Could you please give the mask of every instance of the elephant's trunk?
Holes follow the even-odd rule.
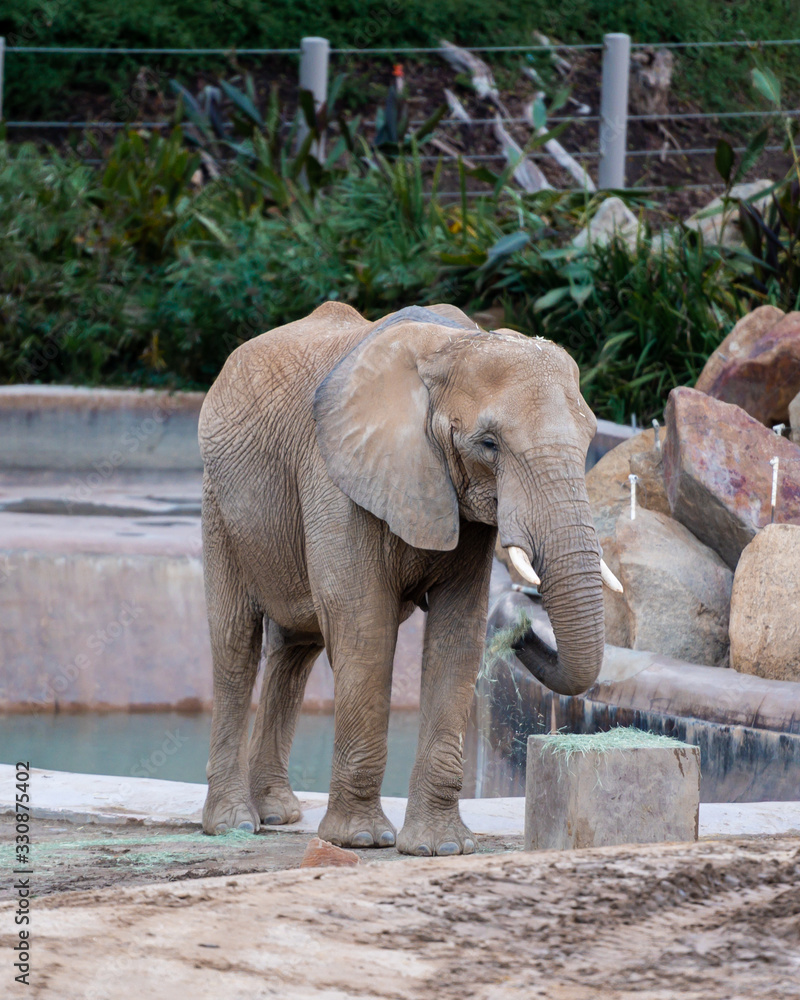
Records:
[[[498,515],[502,544],[507,547],[516,546],[532,554],[534,571],[541,579],[540,592],[556,638],[557,650],[551,649],[531,628],[514,646],[517,657],[545,686],[560,694],[575,695],[587,690],[596,680],[602,664],[605,637],[599,548],[581,470],[568,475],[561,464],[544,473],[538,472],[526,491],[534,497],[526,517],[521,504],[514,501],[516,490],[500,489]]]
[[[543,603],[551,622],[556,639],[557,649],[553,649],[530,628],[513,646],[518,659],[539,680],[556,693],[574,696],[585,691],[595,682],[602,664],[604,644],[604,620],[599,569],[596,583],[587,580],[582,584],[573,584],[568,594],[561,587],[557,593],[543,594]]]

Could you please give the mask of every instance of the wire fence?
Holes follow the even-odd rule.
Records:
[[[81,128],[115,129],[132,127],[137,128],[168,128],[174,125],[174,121],[113,121],[47,120],[15,121],[5,122],[7,128],[30,129],[58,129]],[[670,113],[647,115],[628,115],[627,122],[642,122],[739,119],[746,118],[776,118],[776,111],[738,111],[734,112]],[[498,116],[491,118],[472,118],[468,125],[481,126],[492,125],[498,120],[505,125],[531,125],[530,117]],[[582,115],[548,117],[548,124],[570,123],[575,125],[600,123],[600,115]],[[437,127],[465,127],[467,123],[460,119],[444,119],[437,122]],[[410,127],[417,128],[425,124],[425,119],[414,119],[409,122]],[[781,115],[800,116],[800,109],[782,110]],[[379,127],[380,122],[373,120],[365,120],[362,124],[369,128]],[[637,151],[628,151],[626,155],[636,155]],[[696,150],[684,150],[690,154]]]
[[[714,147],[665,145],[656,149],[626,149],[626,132],[628,123],[657,123],[753,120],[774,118],[776,111],[752,110],[704,112],[666,112],[658,114],[627,114],[629,60],[609,59],[609,40],[628,39],[624,51],[651,49],[683,50],[736,47],[754,49],[783,46],[800,46],[800,38],[784,39],[632,43],[626,36],[612,35],[600,43],[462,47],[468,53],[517,53],[521,54],[602,51],[604,58],[599,114],[558,115],[548,118],[548,126],[562,124],[597,128],[599,149],[571,151],[570,155],[575,162],[599,161],[601,182],[605,171],[607,183],[600,186],[625,188],[624,164],[626,158],[706,157],[715,153]],[[307,42],[320,43],[321,39],[304,39],[299,48],[173,48],[123,48],[84,46],[6,46],[0,37],[0,119],[2,115],[3,80],[6,73],[5,56],[79,55],[94,56],[164,56],[197,57],[205,56],[300,57],[300,86],[304,87],[304,74],[314,81],[310,87],[319,105],[327,96],[328,56],[357,56],[390,55],[396,58],[423,55],[442,55],[453,50],[444,46],[332,48],[325,43],[324,72],[321,64],[303,66],[308,57],[319,60],[324,57],[319,45],[306,48]],[[160,130],[173,127],[172,121],[12,120],[5,122],[6,129],[23,131],[80,130],[115,131],[127,128]],[[437,128],[462,129],[474,126],[532,126],[531,118],[499,113],[495,116],[470,119],[468,123],[458,118],[445,118],[437,123]],[[509,159],[507,153],[464,153],[462,157],[443,152],[438,155],[420,157],[424,162],[465,160],[490,163]],[[605,96],[615,88],[607,83],[608,68],[616,78],[617,106]],[[525,154],[529,160],[551,160],[551,155],[542,149]],[[781,114],[800,117],[800,109],[788,109]],[[782,146],[766,146],[764,152],[781,152]],[[365,127],[376,128],[381,123],[371,120],[363,122]],[[421,126],[425,120],[416,119],[410,122],[412,129]],[[683,187],[717,187],[716,182]],[[746,147],[735,147],[734,152],[742,153]],[[618,96],[624,93],[624,106]]]
[[[100,47],[24,46],[6,46],[6,53],[38,54],[86,54],[131,55],[154,54],[194,56],[192,55],[282,55],[291,56],[301,54],[302,48],[242,48],[235,46],[224,48],[134,48]],[[800,45],[800,38],[792,39],[705,41],[669,42],[632,42],[630,47],[635,50],[652,49],[722,48],[729,47],[751,48]],[[541,44],[535,45],[462,47],[463,51],[476,53],[531,52],[556,52],[602,50],[605,43],[584,43],[580,44]],[[330,48],[329,53],[335,55],[385,54],[389,55],[440,54],[448,50],[443,46],[430,47],[376,47]]]

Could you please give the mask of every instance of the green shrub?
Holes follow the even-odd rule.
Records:
[[[618,420],[659,418],[670,388],[693,383],[709,354],[756,298],[748,276],[758,261],[750,254],[704,244],[699,234],[685,231],[666,252],[653,252],[647,231],[632,249],[618,239],[605,246],[570,247],[565,240],[594,210],[595,202],[576,194],[551,191],[528,197],[507,186],[507,173],[496,178],[494,196],[445,204],[424,177],[419,156],[390,160],[377,153],[352,158],[348,169],[314,194],[300,185],[285,203],[243,196],[252,180],[252,166],[235,156],[219,177],[198,188],[191,179],[196,160],[177,130],[166,137],[122,134],[97,173],[72,159],[0,144],[0,380],[203,387],[211,383],[232,348],[261,332],[303,316],[330,298],[350,303],[371,319],[412,303],[450,302],[472,312],[502,303],[504,324],[563,343],[581,365],[584,393],[598,415]]]
[[[791,155],[792,165],[787,177],[773,186],[767,206],[763,210],[739,199],[737,205],[745,247],[735,249],[732,254],[739,266],[742,286],[751,290],[754,298],[763,302],[771,302],[788,312],[800,308],[800,151],[797,146],[798,122],[794,117],[783,116],[784,146]],[[729,144],[720,139],[717,146],[716,165],[726,185],[724,203],[732,202],[731,188],[747,171],[749,162],[754,160],[765,144],[767,133],[765,129],[752,139],[735,173],[736,156]],[[781,86],[776,76],[768,70],[754,70],[752,74],[755,86],[776,113],[781,114]]]
[[[54,157],[48,162],[30,145],[12,150],[0,143],[0,369],[4,381],[97,381],[115,356],[115,342],[127,325],[122,318],[133,274],[133,250],[113,240],[91,196],[95,178],[89,168]]]
[[[717,248],[705,246],[698,234],[687,233],[667,252],[654,251],[645,237],[632,249],[619,239],[581,254],[556,270],[561,280],[567,277],[571,283],[552,286],[571,291],[556,304],[539,312],[541,333],[561,343],[572,353],[580,365],[582,390],[597,414],[624,423],[635,414],[641,423],[660,418],[670,389],[695,382],[707,359],[745,307],[732,290],[734,275]],[[537,312],[537,301],[526,295],[518,312],[523,322]]]

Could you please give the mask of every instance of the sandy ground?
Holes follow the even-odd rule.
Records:
[[[516,851],[449,859],[398,859],[394,851],[373,853],[358,868],[270,872],[78,891],[54,891],[33,901],[32,985],[28,988],[14,984],[7,963],[1,995],[101,1000],[135,996],[163,1000],[181,995],[199,1000],[277,997],[301,1000],[368,998],[459,1000],[515,997],[578,1000],[622,998],[712,1000],[800,998],[800,839],[789,837],[532,854]],[[10,955],[13,902],[0,903],[3,953]],[[288,836],[292,852],[306,843]]]

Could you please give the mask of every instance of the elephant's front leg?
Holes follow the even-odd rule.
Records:
[[[387,758],[387,741],[392,671],[398,624],[397,603],[388,598],[383,607],[377,600],[372,606],[362,606],[357,618],[349,614],[329,621],[324,629],[334,675],[335,729],[332,774],[327,812],[320,823],[319,836],[339,847],[387,847],[395,845],[396,831],[381,808],[380,793]]]
[[[429,608],[422,667],[420,732],[416,760],[411,776],[406,816],[397,844],[399,852],[421,856],[468,854],[476,850],[477,840],[461,819],[458,804],[463,778],[463,739],[484,648],[492,542],[486,560],[476,552],[451,580],[428,591]]]

